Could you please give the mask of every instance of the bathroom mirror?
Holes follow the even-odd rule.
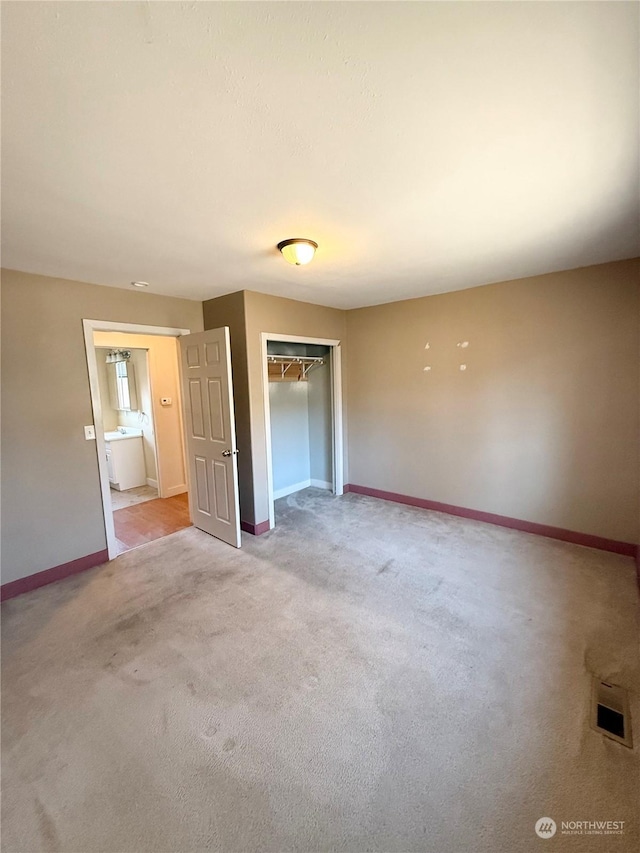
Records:
[[[138,407],[137,394],[134,365],[128,361],[120,361],[115,363],[107,364],[111,401],[112,407],[119,411],[137,411]]]

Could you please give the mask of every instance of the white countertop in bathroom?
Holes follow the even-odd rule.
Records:
[[[126,427],[113,431],[105,432],[104,437],[106,442],[118,441],[128,439],[142,437],[143,433],[142,429]]]

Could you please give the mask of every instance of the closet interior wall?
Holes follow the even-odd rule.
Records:
[[[331,385],[330,351],[328,347],[313,345],[268,341],[267,351],[269,355],[309,356],[324,358],[324,364],[312,368],[306,381],[269,381],[269,395],[271,422],[271,442],[274,498],[276,499],[311,486],[333,489]]]

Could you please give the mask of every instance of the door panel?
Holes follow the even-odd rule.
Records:
[[[191,437],[195,439],[205,439],[204,424],[204,416],[202,402],[201,379],[189,379],[189,397],[190,411]]]
[[[195,345],[190,345],[186,347],[186,362],[189,367],[199,367],[199,348]]]
[[[205,344],[205,357],[207,365],[220,364],[220,348],[218,342],[214,342]]]
[[[208,484],[207,471],[207,461],[204,457],[195,456],[195,475],[197,499],[196,505],[198,510],[203,513],[210,515],[210,505]]]
[[[218,379],[208,379],[208,393],[211,431],[211,440],[220,441],[225,442],[224,417],[224,412],[222,390],[222,382]]]
[[[228,326],[219,329],[183,336],[179,339],[182,358],[181,366],[185,415],[186,449],[189,474],[189,493],[194,525],[236,547],[241,547],[238,490],[237,457],[231,373],[231,358]]]
[[[217,519],[224,522],[228,522],[230,517],[229,514],[228,491],[227,474],[226,467],[222,462],[213,461],[213,471],[215,490],[216,514]]]

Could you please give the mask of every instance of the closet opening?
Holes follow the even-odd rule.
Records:
[[[336,495],[343,494],[342,451],[341,360],[340,341],[265,334],[263,338],[263,364],[265,383],[265,416],[271,529],[277,524],[278,501],[305,489],[313,488],[326,490]]]

